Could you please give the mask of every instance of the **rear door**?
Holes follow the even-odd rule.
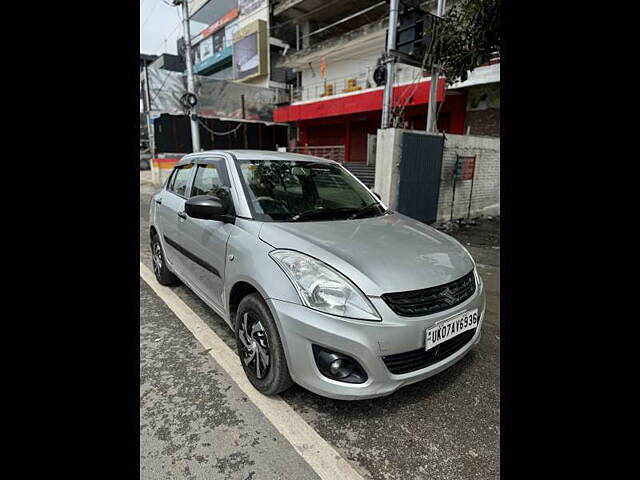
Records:
[[[224,272],[226,261],[226,252],[227,242],[234,225],[213,220],[206,220],[187,217],[179,226],[181,242],[184,248],[185,276],[211,301],[222,308],[224,303],[222,299]],[[208,156],[194,160],[194,178],[190,196],[205,195],[211,195],[233,204],[230,194],[230,181],[224,158]]]
[[[193,164],[187,164],[176,167],[160,199],[161,203],[156,206],[157,212],[158,226],[162,240],[166,257],[174,270],[181,274],[184,274],[185,268],[184,255],[181,254],[180,239],[181,232],[179,226],[186,220],[186,214],[184,214],[184,205],[189,192],[193,174],[195,169]]]

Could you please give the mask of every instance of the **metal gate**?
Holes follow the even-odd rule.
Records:
[[[432,135],[403,132],[400,168],[400,175],[397,210],[403,214],[426,223],[434,223],[437,217],[441,175],[444,140],[443,135]]]

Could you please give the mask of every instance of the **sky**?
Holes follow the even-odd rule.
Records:
[[[182,7],[174,7],[170,6],[172,0],[140,0],[140,53],[153,54],[169,53],[173,54],[177,54],[176,43],[177,39],[182,36],[182,28],[181,21]],[[205,25],[192,22],[191,31],[192,38]]]

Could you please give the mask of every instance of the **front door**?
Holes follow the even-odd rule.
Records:
[[[163,192],[161,197],[157,206],[158,224],[166,258],[173,269],[179,273],[183,273],[184,267],[183,257],[180,252],[180,233],[179,226],[185,221],[184,206],[192,174],[194,170],[192,163],[176,167],[176,168],[168,182],[167,187]]]
[[[224,302],[222,298],[224,273],[226,260],[226,251],[227,241],[235,225],[219,221],[198,219],[188,217],[179,226],[182,245],[185,251],[185,274],[190,282],[196,286],[211,301],[223,309]],[[195,175],[191,192],[191,196],[204,195],[213,195],[224,201],[232,202],[229,194],[230,182],[224,159],[217,157],[205,157],[194,161]]]

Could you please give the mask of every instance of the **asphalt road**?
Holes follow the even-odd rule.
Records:
[[[499,298],[499,222],[486,222],[453,233],[474,255],[487,292],[487,309],[481,343],[463,359],[449,369],[425,381],[402,388],[390,396],[371,400],[351,402],[326,399],[295,385],[281,397],[366,479],[494,479],[500,476],[499,438],[500,395],[499,384],[500,363]],[[140,315],[141,381],[140,398],[141,478],[236,479],[295,479],[318,478],[316,474],[241,391],[155,293],[141,280]],[[185,286],[177,285],[171,289],[228,345],[235,350],[232,334],[228,326]],[[148,172],[141,172],[140,201],[140,259],[151,267],[148,235],[148,206],[153,189]]]

